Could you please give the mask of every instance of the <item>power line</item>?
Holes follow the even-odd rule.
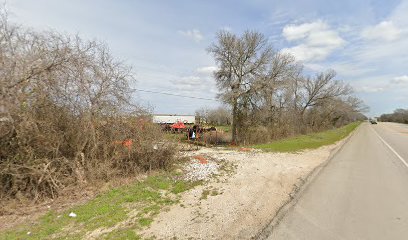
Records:
[[[153,91],[149,90],[139,89],[133,88],[131,89],[136,91],[143,92],[158,94],[173,96],[187,98],[203,100],[213,101],[217,101],[218,100],[214,99],[199,97],[189,96],[176,94],[164,92]]]

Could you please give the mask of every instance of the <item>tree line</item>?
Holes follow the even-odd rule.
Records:
[[[195,116],[196,114],[196,119],[199,124],[204,123],[209,125],[218,126],[224,125],[222,126],[230,125],[232,121],[232,116],[230,111],[227,107],[223,106],[221,106],[213,109],[209,108],[201,108],[196,111]]]
[[[393,113],[387,114],[382,114],[379,118],[378,120],[384,122],[392,122],[408,124],[408,109],[396,109]]]
[[[290,54],[274,50],[264,34],[254,31],[246,31],[240,36],[228,31],[221,31],[217,33],[216,40],[207,50],[213,56],[218,68],[213,74],[220,92],[219,99],[230,107],[232,115],[232,140],[237,143],[249,143],[267,140],[340,126],[366,117],[361,112],[366,108],[361,100],[354,96],[351,86],[335,78],[336,74],[332,69],[319,73],[314,76],[308,76],[304,74],[303,66]]]

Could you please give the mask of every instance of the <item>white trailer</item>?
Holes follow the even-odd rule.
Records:
[[[156,114],[158,115],[153,115],[153,123],[166,124],[172,124],[178,122],[182,122],[186,124],[195,124],[195,116],[193,115],[172,115]]]

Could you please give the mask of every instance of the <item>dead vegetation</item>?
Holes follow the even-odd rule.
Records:
[[[134,81],[130,68],[123,63],[114,59],[105,45],[95,41],[86,41],[77,36],[68,36],[51,31],[37,32],[9,23],[6,14],[2,9],[0,20],[0,87],[1,94],[0,110],[0,199],[28,199],[55,198],[61,190],[69,186],[89,184],[95,181],[107,181],[116,177],[128,177],[147,170],[167,168],[174,158],[174,148],[159,141],[162,139],[160,130],[148,121],[148,113],[130,101],[131,97],[130,83]]]
[[[290,136],[325,130],[330,128],[342,126],[353,121],[364,119],[364,117],[360,112],[366,108],[361,100],[353,96],[351,87],[343,81],[335,79],[336,74],[332,69],[319,73],[314,76],[307,76],[303,70],[303,66],[290,54],[274,50],[264,34],[254,31],[246,31],[241,35],[237,35],[229,31],[225,30],[218,32],[216,40],[207,50],[213,57],[219,68],[213,74],[220,92],[219,96],[222,101],[230,107],[232,114],[232,142],[237,143],[250,144],[270,141]],[[220,116],[211,119],[219,119],[224,115],[213,109],[212,114]]]

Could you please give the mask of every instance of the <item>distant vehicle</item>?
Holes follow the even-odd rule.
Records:
[[[373,124],[377,124],[377,121],[372,119],[371,121],[370,119],[370,123]]]

